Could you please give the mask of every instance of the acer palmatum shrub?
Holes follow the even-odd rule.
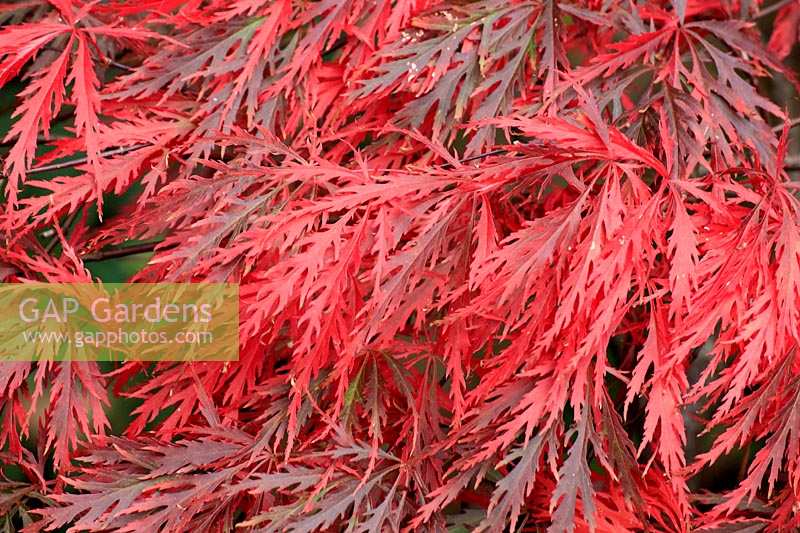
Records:
[[[98,263],[129,254],[155,251],[133,281],[233,281],[241,286],[240,361],[228,363],[3,363],[0,367],[3,524],[6,530],[135,531],[790,531],[800,527],[800,204],[791,178],[795,73],[791,67],[800,14],[797,1],[429,2],[425,0],[148,0],[130,1],[32,0],[0,4],[0,70],[5,116],[1,270],[4,281],[88,282]],[[133,406],[132,416],[111,418],[118,405]]]

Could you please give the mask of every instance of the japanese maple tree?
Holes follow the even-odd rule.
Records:
[[[150,253],[133,282],[234,282],[240,284],[240,358],[229,363],[0,362],[0,514],[5,531],[352,531],[790,531],[800,529],[800,211],[795,129],[800,2],[796,0],[484,1],[372,0],[14,0],[0,5],[0,79],[8,126],[3,140],[0,281],[90,282],[95,264],[135,253]],[[116,424],[110,414],[121,401],[133,411]]]

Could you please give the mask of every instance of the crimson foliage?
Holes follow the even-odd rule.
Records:
[[[793,1],[609,1],[247,0],[29,0],[0,5],[0,85],[20,88],[6,144],[0,273],[4,280],[86,281],[90,262],[155,247],[135,281],[235,281],[241,283],[241,360],[231,364],[125,363],[108,369],[92,363],[5,363],[0,366],[1,456],[7,467],[0,502],[7,527],[85,531],[576,531],[756,531],[800,528],[800,203],[787,169],[794,73],[783,64],[797,38],[800,4]],[[137,400],[131,423],[112,429],[109,404],[125,397]],[[125,208],[111,216],[107,205],[125,193]]]

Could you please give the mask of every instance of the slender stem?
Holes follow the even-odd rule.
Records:
[[[67,168],[88,162],[88,156],[84,156],[62,162],[30,168],[26,173],[29,174],[45,172]],[[147,144],[137,144],[129,146],[106,150],[100,153],[102,157],[124,154],[148,146]]]
[[[789,122],[790,129],[800,124],[800,117],[792,118]],[[780,132],[784,129],[784,124],[780,124],[774,127],[773,126],[773,131],[776,132]]]
[[[747,474],[751,455],[753,448],[753,444],[751,441],[744,450],[742,456],[742,460],[739,469],[738,476],[738,480],[740,481],[744,480]]]
[[[75,221],[80,212],[80,209],[78,209],[69,216],[65,221],[63,228],[66,231]],[[48,253],[55,247],[59,240],[57,233],[51,239],[45,247],[45,252]]]
[[[795,0],[781,0],[761,10],[755,15],[755,19],[761,18],[770,14],[780,9],[785,6],[794,1]]]
[[[463,159],[458,162],[462,164],[492,156],[505,154],[508,152],[503,149],[497,149],[484,153],[471,156]],[[449,163],[442,164],[442,168],[451,168],[453,164]]]
[[[98,262],[110,259],[125,257],[142,253],[152,252],[161,241],[150,242],[118,248],[93,252],[82,256],[83,262]],[[176,245],[172,244],[163,248],[170,249]],[[21,275],[23,272],[17,268],[16,273]]]
[[[36,142],[38,143],[42,143],[55,140],[64,139],[69,138],[65,136],[56,136],[52,135],[46,138],[44,135],[38,135]],[[8,140],[10,141],[0,143],[0,149],[4,149],[12,147],[18,141],[14,140]]]
[[[83,256],[82,258],[84,262],[97,262],[115,258],[124,257],[148,252],[152,252],[161,241],[154,241],[152,242],[142,243],[123,247],[89,253]],[[175,247],[175,245],[165,247],[168,248]]]
[[[507,153],[507,151],[503,149],[497,149],[481,154],[479,154],[462,159],[460,163],[465,163],[477,160],[495,155],[501,155]]]
[[[109,60],[108,63],[109,64],[122,70],[126,71],[131,72],[135,71],[135,69],[126,65],[113,60]]]

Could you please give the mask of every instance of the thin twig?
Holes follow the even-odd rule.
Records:
[[[465,158],[459,161],[460,164],[467,163],[473,161],[478,160],[495,155],[500,155],[505,154],[508,152],[503,149],[497,149],[485,153],[479,154]],[[452,164],[448,162],[441,166],[444,168],[451,168]]]
[[[161,241],[154,241],[145,243],[89,253],[81,256],[82,262],[99,262],[111,259],[120,258],[143,253],[152,252]],[[175,243],[164,247],[163,249],[170,249],[176,246]],[[20,275],[24,272],[17,268],[15,274]]]
[[[754,19],[758,19],[768,15],[778,10],[794,1],[795,0],[782,0],[761,10],[755,15]]]
[[[80,209],[78,209],[67,218],[63,227],[65,231],[74,223],[76,219],[80,212]],[[45,247],[44,250],[48,254],[55,246],[58,243],[59,239],[58,235],[56,233],[51,239]]]
[[[56,140],[70,138],[65,136],[56,136],[50,135],[52,136],[47,137],[43,135],[38,135],[36,142],[39,143],[43,143]],[[8,140],[10,141],[0,143],[0,149],[4,149],[13,147],[18,141],[16,140]]]
[[[789,125],[790,129],[800,124],[800,117],[795,117],[797,118],[792,119],[789,121]],[[773,132],[781,132],[786,124],[780,124],[774,127],[773,128]]]
[[[131,72],[135,71],[135,69],[127,65],[118,62],[113,60],[108,60],[108,64],[118,68],[126,71]]]
[[[123,247],[93,252],[82,256],[83,262],[96,262],[143,253],[152,252],[161,241],[155,241]],[[165,249],[173,248],[176,244],[165,246]]]
[[[737,479],[741,482],[746,477],[749,467],[750,457],[752,453],[753,445],[752,440],[744,450],[742,456],[742,460],[740,465]]]
[[[496,149],[485,153],[472,156],[462,159],[460,163],[465,163],[477,160],[495,155],[502,155],[507,153],[507,151],[503,149]]]
[[[50,164],[31,168],[27,172],[27,174],[46,172],[70,167],[85,163],[89,160],[87,155],[82,157],[76,158],[59,163]],[[103,151],[99,155],[104,157],[124,154],[148,146],[148,144],[137,144],[129,146],[116,148]]]

